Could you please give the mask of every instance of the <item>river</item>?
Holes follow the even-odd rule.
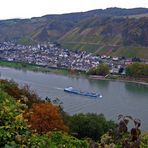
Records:
[[[130,115],[134,118],[139,118],[142,122],[142,130],[148,130],[148,86],[146,86],[139,84],[115,81],[97,80],[88,79],[83,77],[71,76],[57,75],[57,74],[37,72],[27,71],[14,69],[12,68],[0,67],[1,79],[12,79],[20,85],[28,84],[31,88],[37,92],[40,97],[44,98],[47,96],[52,99],[59,98],[62,103],[64,110],[70,114],[73,114],[81,112],[85,113],[88,112],[99,113],[103,113],[108,119],[117,120],[118,115],[121,114],[126,115]],[[70,86],[85,91],[89,91],[94,92],[101,93],[103,97],[95,99],[90,97],[86,97],[67,93],[63,91],[64,88]]]

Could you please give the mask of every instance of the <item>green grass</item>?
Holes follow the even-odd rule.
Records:
[[[6,66],[16,68],[20,69],[18,68],[25,68],[29,65],[22,63],[12,62],[4,61],[0,61],[0,66]]]
[[[69,69],[60,68],[62,69],[59,68],[45,67],[32,64],[25,63],[15,62],[4,61],[0,61],[0,66],[13,68],[20,69],[28,70],[37,72],[52,73],[66,75],[72,74],[71,73]],[[74,74],[79,75],[79,74],[83,75],[85,73],[80,71],[75,71]]]

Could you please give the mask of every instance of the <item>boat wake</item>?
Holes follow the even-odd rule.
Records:
[[[54,89],[61,90],[65,90],[62,88],[58,87],[54,87]]]

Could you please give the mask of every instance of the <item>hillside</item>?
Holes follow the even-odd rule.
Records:
[[[76,27],[68,32],[59,40],[64,47],[69,47],[67,48],[86,50],[100,54],[104,54],[117,55],[122,56],[122,55],[130,57],[135,56],[146,57],[144,58],[148,57],[147,55],[142,55],[142,53],[148,52],[148,17],[136,18],[109,17],[93,17],[95,18],[90,18],[86,20],[81,21]],[[141,52],[136,49],[142,49],[140,50],[145,52],[139,53]]]
[[[125,9],[117,8],[108,8],[103,10],[101,9],[93,10],[85,12],[64,14],[58,15],[45,15],[45,16],[28,19],[20,19],[0,20],[0,42],[7,41],[15,41],[24,44],[31,44],[39,42],[55,41],[61,43],[62,46],[66,48],[75,49],[86,50],[100,54],[107,54],[116,55],[121,55],[125,52],[121,50],[128,50],[130,46],[134,51],[135,55],[130,54],[133,56],[148,57],[145,53],[144,56],[139,55],[139,52],[135,52],[139,48],[147,52],[148,50],[148,9],[146,8]],[[125,56],[128,54],[124,54]]]

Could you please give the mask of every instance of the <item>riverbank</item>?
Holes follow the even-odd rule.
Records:
[[[143,81],[140,79],[134,79],[129,77],[123,76],[125,77],[116,75],[111,77],[110,76],[106,77],[94,75],[89,75],[88,78],[90,79],[103,80],[107,80],[116,81],[123,82],[134,83],[138,84],[147,85],[148,87],[148,81],[147,83],[148,79],[146,79]]]
[[[110,75],[106,77],[102,76],[92,75],[86,75],[86,73],[82,71],[72,70],[71,70],[64,68],[59,68],[55,67],[45,66],[38,65],[25,63],[17,62],[1,61],[0,62],[0,66],[4,67],[8,67],[12,68],[28,70],[37,72],[52,73],[56,74],[69,75],[81,76],[85,77],[84,76],[90,79],[102,80],[106,80],[125,82],[134,83],[138,84],[147,85],[148,87],[148,78],[146,79],[134,79],[129,77],[116,75]]]
[[[78,74],[81,72],[79,71],[75,71],[69,70],[65,68],[60,68],[48,66],[47,68],[47,66],[43,66],[34,64],[25,63],[17,62],[1,61],[0,62],[0,66],[4,67],[8,67],[18,69],[28,70],[38,72],[50,73],[61,74],[65,75],[72,74]]]

